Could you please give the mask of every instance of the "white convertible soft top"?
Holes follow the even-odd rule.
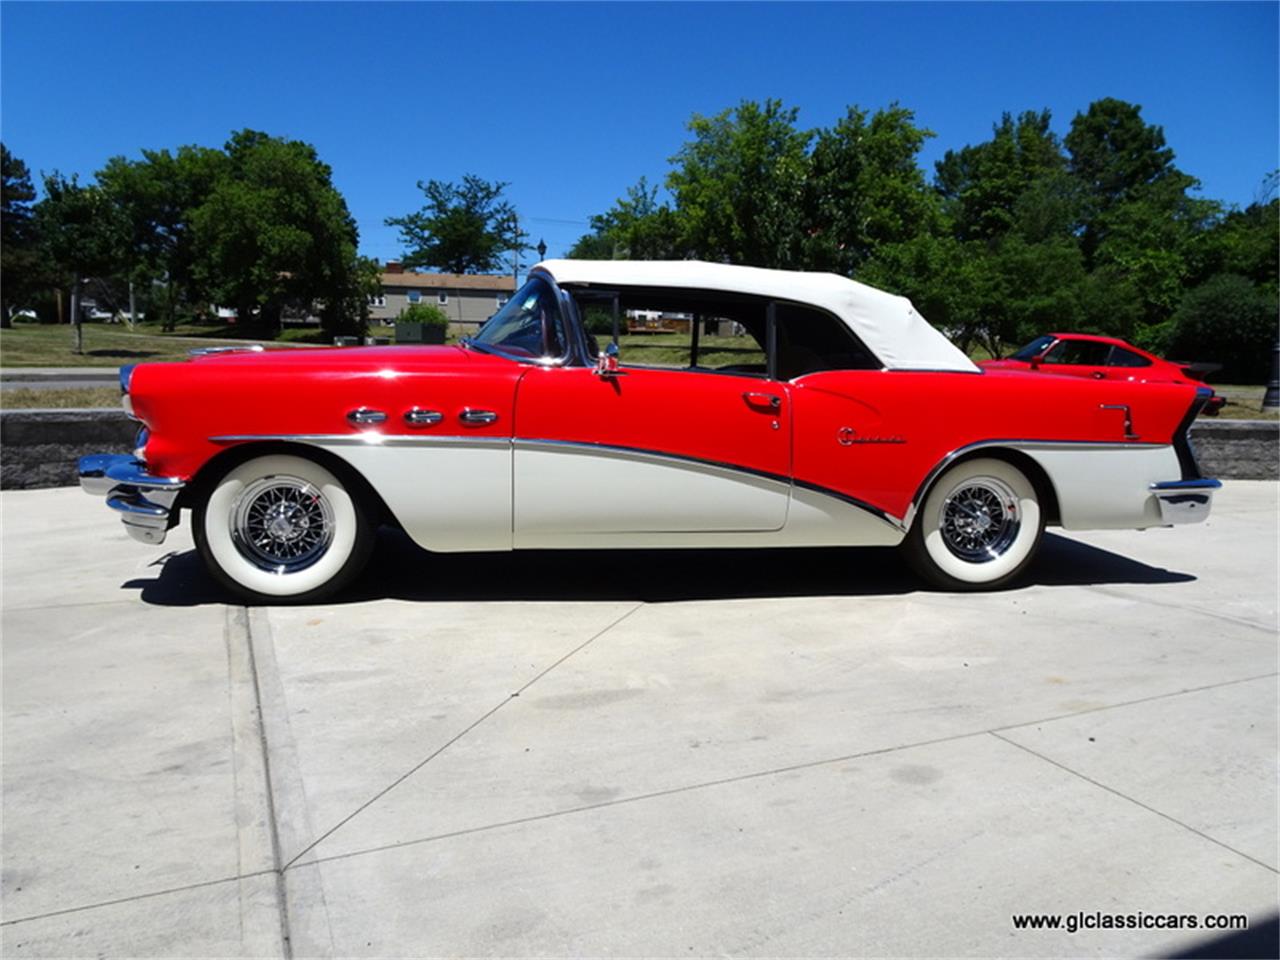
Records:
[[[825,309],[843,320],[888,369],[978,372],[978,367],[916,311],[909,300],[831,273],[786,271],[695,261],[600,261],[567,259],[542,261],[534,269],[547,272],[558,284],[589,284],[606,288],[631,286],[725,291],[791,301]]]

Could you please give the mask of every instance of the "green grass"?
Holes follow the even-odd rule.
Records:
[[[1218,394],[1226,397],[1228,401],[1219,414],[1219,419],[1252,419],[1273,420],[1280,419],[1280,411],[1275,408],[1264,410],[1262,406],[1262,400],[1265,393],[1265,387],[1261,385],[1228,385],[1210,384]]]
[[[158,325],[138,324],[133,332],[123,325],[87,324],[83,326],[83,353],[77,355],[72,349],[73,332],[70,325],[42,324],[16,324],[13,328],[0,330],[0,367],[53,366],[113,366],[136,361],[171,361],[184,359],[190,350],[198,347],[249,342],[226,337],[227,328],[221,325],[207,326],[181,325],[172,333],[161,332]]]
[[[119,387],[94,387],[57,389],[31,388],[17,388],[0,391],[0,409],[56,409],[79,408],[119,408],[121,395]]]

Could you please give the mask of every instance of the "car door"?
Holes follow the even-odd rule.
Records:
[[[759,377],[695,370],[625,366],[608,375],[581,366],[532,368],[523,376],[517,389],[514,447],[514,541],[516,546],[554,546],[612,538],[609,543],[656,543],[690,534],[780,530],[786,521],[790,490],[790,401],[788,385]]]

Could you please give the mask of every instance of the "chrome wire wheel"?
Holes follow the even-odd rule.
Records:
[[[979,477],[966,480],[946,496],[941,513],[940,524],[943,541],[950,552],[962,560],[972,563],[984,563],[1001,557],[1017,539],[1021,523],[1021,513],[1018,495],[1007,485],[994,477]]]
[[[325,495],[316,485],[298,477],[277,475],[264,477],[246,485],[236,500],[230,515],[232,539],[241,555],[261,570],[279,574],[293,573],[308,568],[323,556],[332,542],[334,533],[334,511]]]

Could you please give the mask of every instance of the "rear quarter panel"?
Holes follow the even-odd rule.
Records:
[[[1079,486],[1078,468],[1098,467],[1099,484],[1124,482],[1103,468],[1126,450],[1162,451],[1148,469],[1176,471],[1159,479],[1177,479],[1177,457],[1169,446],[1196,393],[1192,386],[1103,381],[991,370],[976,374],[893,371],[832,371],[807,375],[793,384],[794,438],[793,466],[796,482],[830,489],[870,504],[901,519],[932,470],[950,454],[974,444],[998,441],[1012,449],[1024,449],[1044,466],[1062,499],[1060,484]],[[1030,450],[1046,442],[1059,442],[1067,455],[1044,463]],[[1125,412],[1120,406],[1128,406],[1133,435],[1126,437]],[[1143,515],[1146,489],[1139,491],[1137,514]]]

